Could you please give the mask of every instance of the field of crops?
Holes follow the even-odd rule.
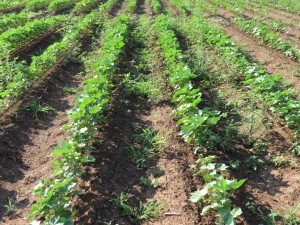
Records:
[[[0,225],[135,225],[190,225],[207,224],[232,225],[236,224],[255,225],[300,225],[300,5],[300,0],[1,0],[0,5],[0,43],[1,47],[0,78]]]

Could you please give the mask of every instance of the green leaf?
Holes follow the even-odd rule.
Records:
[[[193,192],[190,198],[191,201],[195,203],[198,202],[206,196],[208,192],[208,189],[206,188],[203,189],[198,191]]]
[[[242,212],[241,208],[235,208],[233,209],[232,210],[230,214],[234,217],[232,218],[235,218],[241,215],[242,213]]]
[[[213,209],[217,207],[219,205],[217,203],[213,203],[213,204],[207,206],[202,209],[201,215],[205,215],[210,209]]]
[[[227,225],[235,225],[235,223],[233,219],[233,216],[229,214],[230,215],[225,216],[225,218],[223,218],[224,224]]]
[[[82,157],[80,161],[83,163],[86,163],[95,162],[95,158],[91,156],[86,156],[88,157]]]
[[[230,206],[228,205],[223,206],[225,207],[219,207],[217,211],[219,212],[217,213],[221,215],[221,217],[225,217],[226,215],[230,214]]]
[[[236,180],[237,179],[233,180],[233,182],[229,184],[229,186],[231,190],[236,189],[237,189],[245,183],[247,179],[243,179],[238,181]]]
[[[54,157],[59,156],[66,153],[70,152],[73,146],[69,143],[67,141],[63,141],[61,145],[61,146],[56,147],[53,149],[55,149],[53,153],[51,154],[53,158]]]

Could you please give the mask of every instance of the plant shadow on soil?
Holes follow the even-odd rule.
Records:
[[[229,164],[229,161],[239,161],[241,162],[237,170],[231,169],[229,173],[231,178],[242,179],[247,178],[246,184],[236,191],[233,201],[234,204],[243,209],[243,219],[249,224],[255,224],[259,222],[264,222],[261,219],[270,213],[271,205],[267,203],[272,197],[279,193],[283,194],[278,188],[284,187],[288,187],[288,183],[281,178],[272,174],[272,171],[278,169],[273,164],[268,157],[269,149],[257,155],[257,156],[265,162],[257,165],[257,170],[250,169],[246,162],[253,155],[251,151],[253,144],[247,144],[243,141],[248,139],[247,135],[241,134],[237,127],[232,127],[232,125],[228,124],[228,121],[239,123],[244,119],[239,115],[235,113],[229,113],[226,118],[222,118],[218,126],[214,128],[214,131],[220,135],[222,140],[227,140],[221,145],[223,146],[216,147],[217,151],[213,153],[217,156],[217,161],[221,163]],[[219,98],[218,91],[210,90],[203,91],[203,96],[206,101],[201,104],[201,108],[209,106],[208,107],[224,112],[234,112],[235,110],[227,106],[223,108],[226,104],[223,98]],[[275,151],[280,152],[286,152],[286,150],[289,146],[284,137],[273,129],[267,131],[272,138],[268,143],[277,143],[277,147],[273,146]],[[254,203],[259,207],[259,211],[254,214],[252,214],[246,206],[249,202]],[[231,129],[230,133],[224,132],[223,128],[229,125]],[[259,198],[252,195],[253,192],[260,192]]]
[[[93,225],[114,224],[130,225],[135,224],[141,224],[141,221],[133,221],[119,209],[114,206],[112,200],[124,193],[128,193],[134,196],[129,199],[129,204],[136,207],[141,203],[146,203],[148,199],[153,197],[158,188],[150,187],[141,184],[141,178],[146,178],[148,173],[152,173],[158,178],[165,173],[157,166],[158,155],[151,158],[149,165],[147,169],[139,169],[128,149],[130,142],[132,145],[133,136],[141,133],[143,129],[153,127],[152,121],[145,118],[150,116],[152,104],[145,98],[127,92],[122,85],[123,74],[131,72],[138,73],[131,65],[136,49],[142,48],[138,42],[133,41],[126,46],[125,53],[122,58],[115,80],[116,89],[112,95],[109,109],[106,116],[107,120],[106,125],[100,125],[98,129],[99,133],[94,144],[94,150],[92,154],[95,159],[94,163],[85,167],[79,186],[83,190],[83,194],[76,196],[74,202],[77,202],[79,212],[77,216],[76,224],[88,224]],[[122,4],[113,9],[111,14],[117,14]],[[145,1],[139,1],[137,11],[139,12]]]
[[[241,162],[238,170],[230,169],[229,174],[230,178],[242,179],[247,178],[247,183],[237,190],[232,200],[233,200],[233,204],[243,209],[243,218],[241,223],[254,224],[265,222],[263,219],[270,213],[272,208],[268,201],[273,200],[276,194],[283,194],[279,189],[283,187],[288,187],[288,182],[282,180],[281,176],[276,176],[271,172],[277,169],[267,156],[270,151],[285,153],[290,146],[288,142],[274,127],[267,130],[269,140],[267,141],[272,144],[267,151],[262,152],[257,156],[265,162],[263,164],[259,164],[257,170],[255,171],[248,167],[245,162],[252,156],[250,149],[254,146],[252,145],[245,144],[244,140],[249,139],[245,134],[241,134],[237,126],[231,127],[230,133],[224,132],[223,128],[229,125],[228,121],[234,121],[234,123],[241,123],[243,120],[242,116],[231,106],[226,106],[228,105],[224,98],[219,97],[219,89],[210,85],[206,86],[202,84],[212,83],[209,72],[207,69],[193,81],[195,87],[199,87],[203,94],[204,101],[199,104],[199,108],[209,107],[210,109],[214,109],[221,112],[227,112],[227,118],[222,118],[217,127],[212,130],[221,136],[222,142],[222,146],[216,146],[214,153],[217,157],[216,161],[228,165],[230,161],[234,161],[238,160]],[[177,36],[179,41],[180,47],[185,53],[190,47],[188,42],[180,32],[175,30]],[[253,203],[257,208],[256,213],[252,212],[246,207],[247,203]],[[187,58],[194,59],[198,59],[189,50],[189,54]],[[194,67],[192,62],[186,61],[192,69]],[[253,192],[260,193],[257,198],[252,194]],[[251,60],[250,56],[247,54],[248,59]]]
[[[138,206],[140,201],[145,203],[147,199],[152,197],[156,191],[155,188],[146,187],[141,184],[141,178],[146,177],[147,170],[138,169],[128,150],[128,143],[137,132],[141,128],[151,127],[152,122],[148,120],[143,120],[142,117],[150,115],[150,106],[145,104],[144,100],[137,97],[124,98],[125,93],[121,90],[117,90],[112,103],[112,107],[109,111],[107,116],[108,120],[106,125],[100,129],[98,139],[99,143],[94,145],[94,150],[92,154],[96,160],[91,167],[87,167],[81,181],[83,187],[86,194],[79,196],[80,208],[80,212],[85,212],[80,215],[77,224],[103,224],[106,222],[113,221],[113,224],[133,224],[133,222],[117,208],[113,205],[112,200],[122,193],[129,193],[134,196],[131,200],[130,205]],[[156,166],[156,158],[149,165],[148,171],[160,171]],[[126,104],[128,100],[131,104]],[[142,103],[142,106],[136,106]],[[138,124],[139,129],[136,128]]]
[[[81,39],[81,46],[75,54],[70,56],[64,64],[59,64],[55,66],[42,82],[39,82],[30,89],[24,93],[17,105],[17,110],[11,109],[6,112],[2,117],[0,123],[0,183],[1,187],[0,204],[0,223],[3,219],[5,214],[5,206],[8,202],[8,198],[12,200],[16,207],[15,213],[11,213],[8,218],[13,217],[23,211],[22,209],[28,210],[30,202],[29,197],[32,196],[32,190],[34,186],[40,179],[45,178],[52,172],[51,168],[49,164],[52,160],[50,156],[53,150],[53,147],[58,146],[67,135],[61,128],[68,122],[67,111],[73,107],[74,103],[74,94],[70,94],[66,93],[65,88],[70,88],[76,90],[80,85],[82,78],[78,77],[83,71],[82,63],[77,59],[78,55],[86,51],[91,51],[92,47],[92,35],[86,33]],[[34,100],[49,105],[55,110],[48,115],[42,115],[36,118],[32,116],[31,112],[26,109],[27,104]],[[94,37],[96,31],[96,27],[90,27]],[[15,200],[17,195],[23,196],[19,201]],[[3,188],[3,181],[8,188]]]
[[[25,176],[30,171],[31,161],[30,157],[38,157],[43,152],[48,156],[52,151],[51,149],[58,144],[62,131],[60,131],[62,125],[67,122],[67,117],[58,118],[59,114],[65,113],[71,106],[63,89],[66,86],[77,86],[79,81],[73,78],[81,70],[79,64],[68,63],[60,68],[52,75],[46,78],[42,85],[30,90],[24,97],[17,110],[11,115],[4,115],[5,119],[1,121],[1,127],[0,134],[1,138],[0,145],[0,181],[11,184],[13,190],[19,189],[27,190],[32,188],[30,182],[28,186],[25,184],[19,184],[17,188],[13,185],[26,177]],[[35,119],[27,109],[26,111],[26,105],[30,102],[38,99],[39,102],[47,104],[56,109],[47,116],[40,116]],[[5,211],[3,207],[6,203],[8,198],[14,199],[17,193],[7,190],[1,190],[0,201],[0,220],[3,216]],[[47,140],[47,144],[40,141],[50,136],[52,132],[57,133],[58,139],[51,140]],[[50,127],[55,127],[54,130],[49,130]],[[44,162],[39,162],[43,168]],[[31,156],[24,154],[30,152]],[[46,145],[52,143],[51,147]],[[25,198],[23,202],[28,202]],[[61,120],[54,123],[55,120]],[[39,159],[43,161],[48,159]]]

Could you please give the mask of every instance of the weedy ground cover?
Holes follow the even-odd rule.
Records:
[[[291,1],[283,2],[270,0],[266,3],[258,0],[241,1],[223,0],[197,1],[189,0],[105,1],[83,0],[38,0],[10,1],[4,0],[0,5],[0,42],[5,50],[1,53],[0,74],[0,110],[8,109],[26,93],[42,87],[33,85],[54,71],[69,58],[75,64],[83,59],[85,80],[80,88],[75,88],[70,84],[63,84],[61,91],[64,98],[69,100],[75,97],[75,106],[68,114],[68,119],[59,122],[67,134],[51,155],[54,159],[52,165],[53,173],[46,176],[34,187],[34,193],[38,195],[31,207],[29,219],[34,221],[30,224],[75,224],[79,221],[89,224],[95,222],[129,224],[178,224],[211,223],[230,225],[242,223],[247,224],[299,224],[299,198],[291,193],[300,189],[295,183],[299,160],[300,105],[299,93],[288,85],[284,75],[271,74],[262,64],[256,62],[219,27],[212,25],[208,15],[217,15],[218,6],[236,14],[231,22],[257,39],[259,44],[269,46],[295,60],[299,59],[299,51],[290,43],[281,40],[278,32],[286,32],[285,27],[291,25],[285,21],[269,20],[268,24],[243,16],[249,5],[257,4],[264,7],[254,10],[265,17],[277,7],[286,16],[296,18],[296,13],[290,7]],[[42,116],[61,116],[52,106],[36,99],[27,103],[24,109],[37,118],[21,139],[32,140],[36,146],[39,133],[33,127],[51,128],[53,124],[42,124]],[[48,45],[44,51],[32,57],[29,66],[13,55],[41,35],[59,27],[63,37]],[[12,189],[0,210],[6,208],[5,218],[19,214],[26,203],[22,203]],[[102,209],[114,209],[115,214],[112,221],[100,217]],[[28,152],[14,155],[13,160],[26,164],[26,157],[33,154]],[[33,174],[28,175],[23,166],[24,178],[20,178],[24,184],[35,182]],[[160,200],[165,192],[171,198],[170,206]],[[92,45],[86,46],[86,35],[94,33]],[[119,113],[127,118],[118,118],[119,125],[109,120]],[[112,131],[118,131],[123,140],[118,142]],[[85,55],[79,59],[75,53],[82,48]],[[274,200],[279,198],[283,207],[274,207]],[[11,141],[1,140],[1,146],[12,146]],[[128,107],[117,107],[121,112],[114,112],[118,103]],[[91,201],[79,206],[75,202],[84,202],[85,198]],[[94,161],[102,157],[106,158],[100,163]],[[123,183],[115,185],[118,176]],[[124,151],[112,151],[116,148],[124,148]],[[77,216],[84,208],[86,214]],[[119,167],[125,160],[127,167]],[[124,183],[123,174],[129,181]],[[81,219],[91,216],[93,220]],[[190,150],[192,154],[186,154],[186,149]],[[104,185],[100,179],[107,179]],[[51,147],[57,144],[50,141]],[[160,116],[166,121],[159,121]],[[175,184],[168,177],[173,177]]]

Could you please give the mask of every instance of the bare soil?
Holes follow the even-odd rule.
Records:
[[[68,122],[68,118],[66,112],[73,107],[74,95],[66,95],[62,89],[67,86],[77,87],[81,82],[74,76],[80,72],[80,65],[70,63],[57,70],[51,77],[47,78],[42,86],[37,90],[33,90],[24,97],[26,99],[15,114],[1,122],[1,132],[0,153],[1,157],[0,184],[1,193],[0,198],[0,224],[9,224],[16,225],[27,224],[27,219],[31,204],[37,199],[33,194],[33,188],[41,179],[49,176],[52,170],[50,165],[52,160],[50,156],[55,146],[59,145],[62,140],[68,136],[62,129],[62,126]],[[56,110],[48,116],[43,116],[38,118],[34,118],[29,111],[25,109],[28,102],[39,99],[40,102],[48,104]],[[16,207],[16,209],[13,214],[5,216],[5,211],[4,207],[10,198]]]
[[[298,72],[298,63],[279,52],[269,47],[264,45],[260,45],[257,40],[253,38],[249,35],[235,27],[234,25],[229,22],[223,14],[226,13],[220,9],[221,13],[217,15],[210,17],[215,19],[214,23],[221,25],[226,32],[238,45],[243,46],[242,48],[250,55],[253,60],[259,62],[269,74],[278,74],[282,75],[291,86],[296,90],[300,90],[300,78],[294,75]],[[220,21],[219,18],[225,18],[225,20]]]
[[[10,57],[11,59],[15,57],[20,55],[24,57],[26,57],[23,55],[33,50],[37,45],[53,35],[60,26],[61,25],[59,25],[50,29],[46,32],[42,34],[31,40],[24,45],[19,48],[16,50],[12,52],[11,51]]]
[[[95,149],[92,155],[97,159],[93,165],[85,167],[85,172],[81,182],[81,187],[85,193],[77,198],[76,202],[80,209],[79,217],[76,224],[103,224],[112,220],[114,224],[127,225],[134,224],[162,224],[166,225],[181,224],[187,224],[194,225],[198,224],[197,208],[188,201],[189,194],[193,188],[192,176],[189,167],[190,163],[194,161],[191,149],[177,137],[178,131],[175,127],[175,123],[170,114],[173,108],[169,105],[153,106],[147,106],[144,99],[129,99],[136,104],[124,105],[124,93],[121,92],[114,97],[112,108],[108,114],[108,122],[104,127],[100,128],[99,139],[99,144],[95,145]],[[127,148],[132,136],[136,131],[136,123],[141,128],[151,126],[163,136],[168,137],[166,144],[166,148],[158,155],[156,160],[151,165],[147,172],[155,173],[162,186],[158,188],[146,187],[142,185],[140,179],[146,176],[146,171],[138,169],[135,163],[132,159]],[[153,200],[163,201],[164,205],[160,219],[144,223],[140,222],[134,223],[117,208],[113,205],[112,200],[123,192],[128,192],[134,195],[134,200],[130,203],[137,205],[139,201],[145,202]]]
[[[115,225],[149,224],[154,225],[192,225],[201,224],[210,225],[215,224],[216,218],[212,212],[205,216],[199,216],[204,204],[192,204],[189,200],[190,193],[202,187],[202,178],[194,178],[189,166],[194,163],[197,158],[193,153],[191,147],[180,139],[175,119],[171,116],[173,105],[166,102],[157,105],[148,103],[146,99],[136,96],[127,96],[119,83],[122,72],[130,62],[130,57],[125,58],[120,69],[114,78],[116,89],[112,94],[112,99],[109,110],[106,115],[108,123],[97,125],[99,131],[93,146],[93,155],[96,161],[83,168],[85,172],[78,183],[83,194],[74,197],[74,207],[79,210],[75,223],[79,225],[102,225],[106,222],[110,222]],[[69,121],[66,112],[74,106],[74,95],[66,95],[63,90],[65,86],[79,87],[82,80],[74,76],[82,71],[80,64],[72,62],[60,67],[49,76],[42,85],[27,93],[21,103],[17,112],[2,119],[0,129],[0,224],[17,225],[27,224],[26,220],[32,203],[38,198],[32,194],[32,188],[38,183],[40,179],[49,177],[52,170],[50,165],[52,160],[50,156],[54,146],[59,145],[62,140],[69,136],[60,128]],[[261,223],[261,216],[267,215],[271,209],[280,210],[279,206],[290,206],[300,200],[300,167],[276,167],[267,157],[267,153],[276,154],[281,153],[292,159],[292,155],[286,152],[292,143],[287,134],[278,123],[273,123],[266,135],[271,143],[267,148],[263,157],[265,164],[259,165],[257,171],[250,170],[245,163],[241,163],[239,170],[230,170],[230,176],[240,179],[247,177],[247,184],[237,191],[233,199],[233,203],[243,208],[244,214],[238,223],[252,225]],[[255,60],[263,64],[269,73],[282,75],[292,84],[293,88],[300,90],[299,79],[293,76],[291,70],[297,68],[297,63],[268,47],[259,45],[255,40],[228,23],[222,23],[224,29],[238,44],[242,44],[251,57]],[[161,136],[166,138],[164,149],[153,159],[147,171],[138,168],[128,151],[128,143],[136,133],[149,126],[153,127]],[[123,192],[133,194],[130,203],[136,206],[141,202],[146,202],[156,200],[163,202],[163,208],[158,219],[145,222],[134,222],[119,209],[114,206],[112,200]],[[51,105],[56,110],[52,114],[34,119],[25,108],[26,104],[32,100],[39,98],[44,103]],[[230,160],[239,160],[244,162],[250,157],[247,153],[250,147],[242,144],[238,144],[235,152],[216,151],[218,162],[226,163]],[[141,184],[141,179],[147,176],[146,172],[154,174],[161,184],[157,187],[149,187]],[[110,13],[113,17],[127,12],[127,0],[119,0]],[[137,14],[152,14],[149,0],[139,0]],[[4,206],[10,198],[17,208],[13,214],[5,215]],[[254,214],[245,206],[249,202],[254,202],[258,207],[258,213]],[[176,13],[180,14],[167,0],[163,1],[165,9],[170,8]],[[179,41],[184,51],[188,49],[184,39]],[[220,86],[220,91],[230,92],[230,88],[226,86]],[[232,98],[238,98],[237,92],[227,93]],[[213,98],[207,94],[203,94],[209,101]],[[84,46],[85,52],[90,49]],[[158,71],[163,75],[163,69]],[[125,55],[129,55],[127,48]],[[295,163],[300,163],[298,158]]]
[[[52,171],[51,166],[52,159],[50,155],[53,151],[53,147],[60,145],[61,141],[69,136],[62,128],[68,121],[67,111],[73,108],[75,95],[65,93],[64,88],[67,87],[78,88],[82,82],[82,78],[78,76],[82,71],[82,65],[76,60],[62,64],[67,58],[63,57],[62,61],[58,60],[57,64],[46,74],[44,80],[38,82],[27,91],[9,108],[2,114],[0,128],[0,134],[1,138],[0,145],[0,189],[2,194],[0,196],[0,224],[17,225],[28,224],[27,218],[32,204],[38,199],[33,193],[33,188],[41,179],[49,177]],[[34,100],[50,105],[55,111],[46,116],[41,116],[35,119],[30,112],[26,108],[27,104]],[[80,39],[82,46],[81,51],[91,51],[91,36],[84,34]],[[8,199],[11,199],[16,208],[12,213],[7,214],[4,206],[8,204]],[[94,27],[90,27],[92,31],[95,31]]]

